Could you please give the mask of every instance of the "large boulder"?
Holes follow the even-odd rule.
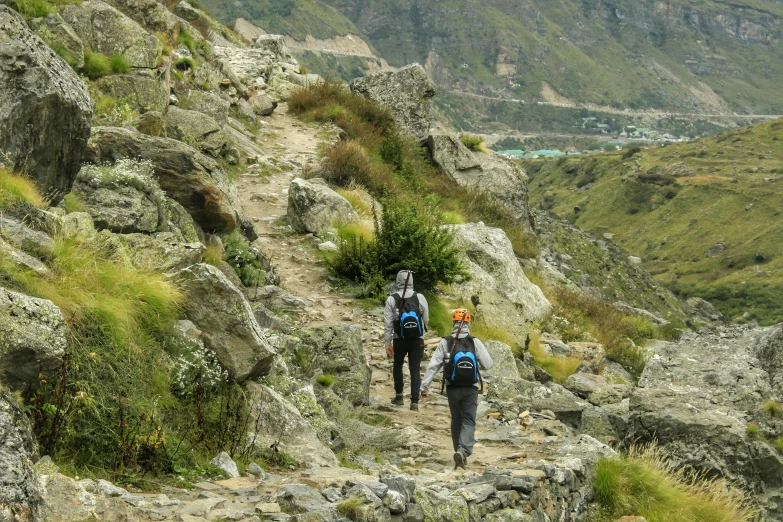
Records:
[[[197,29],[167,9],[165,5],[154,0],[111,0],[108,2],[139,24],[150,33],[159,33],[164,34],[175,40],[181,31],[185,30],[194,41],[200,41],[204,38]]]
[[[347,324],[335,324],[301,329],[297,332],[300,342],[297,355],[307,360],[312,369],[318,369],[337,378],[332,390],[340,397],[354,405],[368,404],[371,370],[363,350],[361,330],[358,326]]]
[[[342,224],[354,223],[359,221],[359,217],[352,207],[349,201],[330,188],[322,178],[315,178],[307,180],[296,177],[290,184],[288,195],[288,219],[295,230],[303,233],[310,232],[318,234],[331,230]]]
[[[272,67],[276,62],[275,55],[269,50],[262,48],[242,48],[214,46],[212,55],[224,76],[229,79],[241,94],[248,94],[249,91],[266,86]]]
[[[230,104],[228,100],[224,99],[216,93],[192,89],[182,93],[178,93],[179,105],[180,108],[199,112],[211,117],[220,125],[223,126],[227,123]]]
[[[40,481],[33,465],[38,456],[35,438],[26,415],[21,410],[14,396],[0,384],[0,456],[0,520],[11,522],[40,522],[43,501]]]
[[[77,69],[83,67],[84,63],[84,46],[81,39],[59,13],[51,13],[44,17],[29,20],[28,23],[33,31],[52,49],[57,49],[60,54],[64,58]]]
[[[527,279],[515,255],[510,241],[502,229],[488,227],[481,222],[461,225],[451,225],[447,227],[454,233],[454,245],[458,250],[460,256],[472,279],[452,285],[448,292],[457,299],[465,302],[472,301],[476,307],[476,317],[496,328],[509,333],[523,343],[529,329],[526,324],[544,318],[551,312],[552,306],[539,288]]]
[[[423,67],[418,64],[412,64],[394,72],[384,71],[353,80],[350,85],[352,92],[362,95],[390,109],[402,131],[420,142],[424,142],[427,138],[432,120],[432,104],[431,100],[435,93],[435,87]]]
[[[201,242],[185,242],[173,232],[161,232],[150,235],[138,233],[134,234],[115,234],[110,236],[112,241],[125,251],[131,263],[136,267],[165,272],[177,271],[202,261],[206,248]]]
[[[265,375],[271,366],[275,353],[265,334],[256,321],[253,312],[242,291],[232,284],[220,270],[213,266],[205,264],[196,264],[177,273],[176,278],[184,288],[185,296],[183,307],[185,314],[202,332],[205,346],[216,354],[220,362],[228,371],[231,377],[239,382]]]
[[[132,68],[154,69],[163,47],[156,37],[146,31],[134,21],[110,5],[99,0],[88,0],[78,4],[66,5],[61,8],[60,15],[70,25],[86,47],[93,52],[109,55],[123,55]]]
[[[468,503],[461,495],[455,494],[448,490],[437,490],[426,487],[418,487],[415,492],[416,503],[422,507],[424,514],[424,520],[435,522],[469,522],[471,519],[469,515]]]
[[[93,104],[86,87],[70,66],[31,31],[20,16],[5,5],[0,5],[0,150],[7,154],[10,165],[16,170],[28,173],[36,182],[41,190],[55,199],[68,191],[80,167],[89,135],[93,111]]]
[[[90,138],[86,159],[94,164],[113,163],[125,158],[136,158],[150,161],[154,166],[154,173],[161,187],[169,197],[181,204],[205,231],[231,232],[240,224],[242,212],[241,204],[235,190],[228,182],[224,173],[215,161],[186,144],[177,140],[148,136],[128,129],[111,127],[95,127]]]
[[[204,113],[191,110],[181,109],[175,106],[170,106],[166,114],[165,125],[167,136],[184,142],[203,152],[215,157],[220,156],[228,144],[226,135],[216,120]]]
[[[313,428],[292,403],[270,388],[252,381],[247,383],[251,413],[254,418],[249,425],[255,429],[247,435],[260,448],[268,448],[275,443],[279,443],[279,450],[289,454],[308,467],[329,466],[338,466],[338,460],[332,451],[321,442]]]
[[[158,78],[150,75],[136,74],[118,74],[104,77],[97,80],[94,84],[99,91],[128,102],[130,106],[142,113],[153,111],[162,113],[166,111],[169,104],[169,87],[165,77]]]
[[[36,387],[40,384],[39,375],[50,376],[60,368],[67,344],[65,320],[59,308],[50,301],[10,291],[0,287],[0,380],[12,388],[21,390]]]
[[[781,422],[761,408],[765,401],[780,398],[782,390],[779,386],[774,358],[779,358],[781,326],[761,329],[728,328],[698,335],[688,331],[678,342],[656,343],[654,353],[631,396],[630,411],[625,438],[629,441],[657,441],[671,454],[677,464],[715,476],[723,476],[751,491],[763,494],[760,501],[771,521],[783,518],[780,501],[783,497],[783,457],[764,439],[779,435]],[[753,430],[748,430],[749,421],[755,423],[761,436],[756,438]]]
[[[426,139],[434,162],[457,184],[468,189],[487,194],[507,208],[515,219],[526,228],[530,230],[530,214],[528,208],[528,178],[525,172],[512,161],[493,152],[474,152],[469,150],[456,135],[445,133],[434,133]]]

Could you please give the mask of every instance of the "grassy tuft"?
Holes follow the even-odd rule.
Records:
[[[772,400],[768,400],[763,403],[762,407],[763,411],[767,413],[770,417],[780,417],[783,412],[783,405],[776,401]]]
[[[778,452],[779,453],[783,454],[783,436],[778,436],[774,442],[774,446],[775,448]]]
[[[320,385],[326,387],[330,387],[336,383],[336,378],[332,375],[325,374],[320,376],[316,377],[316,382]]]
[[[533,330],[530,333],[530,342],[528,348],[530,354],[534,357],[536,364],[542,368],[550,374],[555,382],[562,384],[569,376],[573,374],[582,362],[582,360],[575,358],[569,358],[553,356],[546,353],[543,348],[540,341],[540,332]]]
[[[755,438],[759,436],[760,430],[758,424],[754,423],[749,423],[746,427],[746,435],[750,438]]]
[[[112,73],[118,74],[122,74],[127,73],[130,69],[130,64],[127,58],[124,55],[118,54],[110,57],[109,62]]]
[[[174,61],[174,66],[177,70],[182,71],[195,70],[195,62],[192,58],[188,57],[182,57]]]
[[[627,454],[618,459],[603,459],[598,463],[594,485],[596,499],[603,507],[599,521],[613,521],[623,516],[631,515],[642,516],[649,522],[751,522],[757,514],[748,507],[748,499],[745,493],[729,485],[725,480],[709,479],[702,475],[676,469],[663,451],[654,446],[632,447]]]
[[[351,520],[357,520],[362,514],[362,508],[363,504],[358,498],[349,498],[339,503],[337,507],[337,512],[341,515]]]
[[[84,72],[90,80],[95,80],[112,73],[112,65],[109,58],[103,54],[86,51],[84,54]]]
[[[0,210],[6,209],[19,202],[27,203],[40,208],[46,208],[46,203],[33,182],[29,179],[20,175],[14,174],[5,167],[0,166]]]
[[[469,149],[476,152],[489,153],[484,144],[484,138],[480,136],[464,133],[460,135],[460,141]]]
[[[223,259],[223,250],[220,244],[216,242],[210,242],[207,246],[204,255],[204,262],[211,265],[215,266],[219,266]]]

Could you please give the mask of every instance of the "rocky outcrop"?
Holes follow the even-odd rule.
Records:
[[[60,310],[50,301],[36,298],[10,291],[0,287],[0,380],[15,389],[36,388],[40,383],[39,375],[49,377],[60,368],[67,344],[65,320]]]
[[[228,115],[230,106],[230,102],[216,93],[191,89],[183,93],[178,92],[179,106],[181,108],[202,113],[214,119],[220,126],[224,126],[228,120]]]
[[[81,39],[59,13],[51,13],[46,16],[41,18],[31,19],[28,23],[33,31],[52,49],[57,49],[63,58],[70,63],[78,70],[84,65],[84,45]]]
[[[20,409],[14,396],[0,384],[0,457],[0,520],[12,522],[40,522],[43,501],[40,480],[32,465],[38,457],[36,442],[26,415]]]
[[[102,92],[121,100],[128,100],[130,106],[142,113],[153,111],[161,113],[165,112],[169,104],[169,86],[165,76],[159,77],[141,74],[118,74],[99,78],[94,85]]]
[[[440,167],[455,183],[468,189],[486,194],[506,207],[515,219],[526,228],[530,230],[530,214],[528,208],[528,178],[525,172],[512,161],[492,152],[472,152],[463,144],[458,136],[445,133],[435,133],[428,136],[427,143],[434,163]]]
[[[154,69],[163,46],[156,37],[146,31],[134,21],[110,5],[99,0],[88,0],[79,4],[63,6],[60,13],[63,18],[73,29],[87,48],[94,52],[109,55],[122,55],[132,68]]]
[[[364,96],[390,109],[402,131],[419,142],[426,141],[432,121],[432,98],[435,94],[435,87],[424,69],[418,64],[412,64],[394,72],[381,72],[353,80],[350,85],[351,91]]]
[[[27,253],[43,258],[51,257],[55,244],[53,239],[45,233],[31,228],[27,226],[21,221],[0,215],[0,236],[13,245]]]
[[[184,289],[186,296],[183,308],[186,316],[202,331],[205,346],[216,354],[220,362],[228,371],[232,378],[241,381],[265,375],[271,366],[275,352],[256,321],[251,308],[241,291],[230,282],[222,272],[213,266],[205,264],[196,264],[176,274],[176,278]]]
[[[228,145],[227,137],[215,119],[201,112],[182,109],[175,106],[170,106],[165,117],[165,128],[168,137],[182,141],[207,154],[214,157],[220,156]]]
[[[146,234],[116,234],[111,236],[111,240],[126,252],[130,261],[134,266],[168,273],[180,270],[201,262],[206,248],[201,242],[185,242],[175,234],[170,232],[162,232],[150,235]]]
[[[515,255],[510,241],[502,229],[488,227],[481,222],[468,224],[447,226],[454,234],[453,245],[459,250],[459,255],[471,276],[470,280],[453,285],[449,290],[458,300],[471,301],[476,305],[476,317],[494,326],[510,332],[523,343],[528,330],[524,323],[541,319],[551,311],[551,305],[538,287],[527,279]]]
[[[780,501],[783,497],[783,458],[763,437],[776,437],[780,427],[775,417],[763,411],[762,405],[765,401],[779,398],[781,393],[778,364],[782,326],[764,329],[728,328],[704,334],[687,333],[677,342],[655,344],[654,353],[631,396],[629,417],[625,438],[629,441],[657,441],[670,453],[679,465],[727,478],[758,494],[770,520],[783,518]],[[752,421],[758,428],[758,438],[747,427]]]
[[[302,233],[311,232],[315,234],[321,234],[344,224],[359,222],[359,216],[353,209],[350,202],[330,188],[322,178],[315,178],[307,180],[296,177],[290,184],[288,195],[288,219],[294,229]]]
[[[86,159],[94,164],[113,163],[126,158],[136,158],[149,161],[155,166],[153,172],[162,188],[168,196],[182,205],[205,231],[230,232],[238,226],[241,220],[241,205],[235,190],[227,181],[224,173],[216,162],[188,145],[176,140],[148,136],[128,129],[109,127],[95,127],[90,138]]]
[[[299,74],[300,66],[287,50],[281,36],[265,35],[260,38],[249,48],[240,48],[224,46],[215,46],[212,54],[224,76],[230,80],[232,84],[243,97],[250,97],[258,91],[263,90],[275,102],[279,100],[287,100],[291,93],[300,88],[300,84],[291,81],[290,75]]]
[[[299,357],[303,357],[312,368],[317,368],[325,374],[335,376],[336,382],[331,388],[338,396],[354,405],[369,404],[369,391],[371,371],[363,350],[361,330],[358,326],[347,324],[331,325],[300,329],[297,333],[301,343],[297,348]]]
[[[109,0],[111,4],[140,25],[150,33],[162,33],[176,40],[180,31],[186,31],[194,41],[204,40],[202,34],[194,27],[167,9],[165,5],[154,0]]]
[[[253,382],[248,382],[247,387],[249,395],[249,403],[254,420],[249,424],[256,427],[248,436],[259,448],[268,448],[275,443],[279,443],[279,449],[291,455],[301,463],[309,467],[328,466],[338,466],[338,461],[333,452],[319,440],[310,423],[304,419],[295,406],[269,387]]]
[[[7,154],[10,165],[16,170],[28,173],[36,181],[42,192],[55,198],[68,192],[81,164],[90,130],[93,111],[93,105],[86,87],[67,63],[50,49],[39,37],[32,33],[20,16],[6,6],[0,4],[0,150]]]

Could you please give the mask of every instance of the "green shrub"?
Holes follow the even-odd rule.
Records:
[[[196,49],[193,37],[184,29],[180,28],[177,39],[179,43],[185,45],[191,53],[195,53]]]
[[[176,69],[181,71],[194,70],[195,68],[195,63],[193,59],[189,57],[182,57],[174,61],[174,65]]]
[[[765,411],[769,416],[774,417],[779,417],[783,411],[783,406],[779,402],[772,400],[766,400],[762,406],[763,411]]]
[[[118,74],[122,74],[127,73],[130,69],[130,64],[127,58],[124,55],[118,54],[110,57],[109,62],[112,73]]]
[[[325,375],[320,375],[316,378],[316,382],[320,385],[326,387],[330,387],[336,383],[336,378],[331,375],[323,374]]]
[[[641,147],[639,146],[633,146],[623,151],[622,158],[625,159],[629,159],[635,155],[640,153],[641,151]]]
[[[228,235],[222,237],[224,250],[223,253],[223,258],[227,263],[233,267],[239,278],[246,287],[251,288],[264,285],[266,273],[257,255],[252,249],[249,242],[238,229]]]
[[[483,144],[484,142],[484,137],[464,133],[460,135],[460,141],[469,149],[473,151],[480,152],[487,152]]]
[[[84,72],[91,80],[95,80],[104,76],[111,74],[112,68],[109,58],[103,54],[86,51],[84,55]]]
[[[755,423],[749,423],[746,427],[746,432],[747,436],[751,438],[755,438],[759,436],[760,430],[759,426]]]
[[[600,460],[597,466],[594,487],[596,500],[602,507],[598,521],[612,521],[629,514],[643,517],[649,522],[750,522],[756,519],[756,513],[748,507],[749,503],[745,493],[731,486],[724,480],[708,479],[704,476],[676,469],[666,455],[659,449],[653,446],[633,448],[621,458]]]

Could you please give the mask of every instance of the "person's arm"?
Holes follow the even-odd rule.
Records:
[[[422,319],[425,330],[429,330],[429,314],[428,303],[426,299],[423,294],[418,294],[419,305],[421,309]]]
[[[476,356],[481,368],[482,369],[487,370],[491,369],[494,365],[494,363],[486,348],[482,342],[478,339],[474,337],[474,343]]]
[[[445,358],[448,350],[445,339],[442,339],[431,359],[421,383],[420,389],[424,391],[428,390],[429,386],[433,380],[438,371],[443,367]]]
[[[387,299],[384,314],[384,343],[388,353],[388,347],[392,346],[393,338],[393,326],[395,315],[395,301],[393,296],[389,296]]]

